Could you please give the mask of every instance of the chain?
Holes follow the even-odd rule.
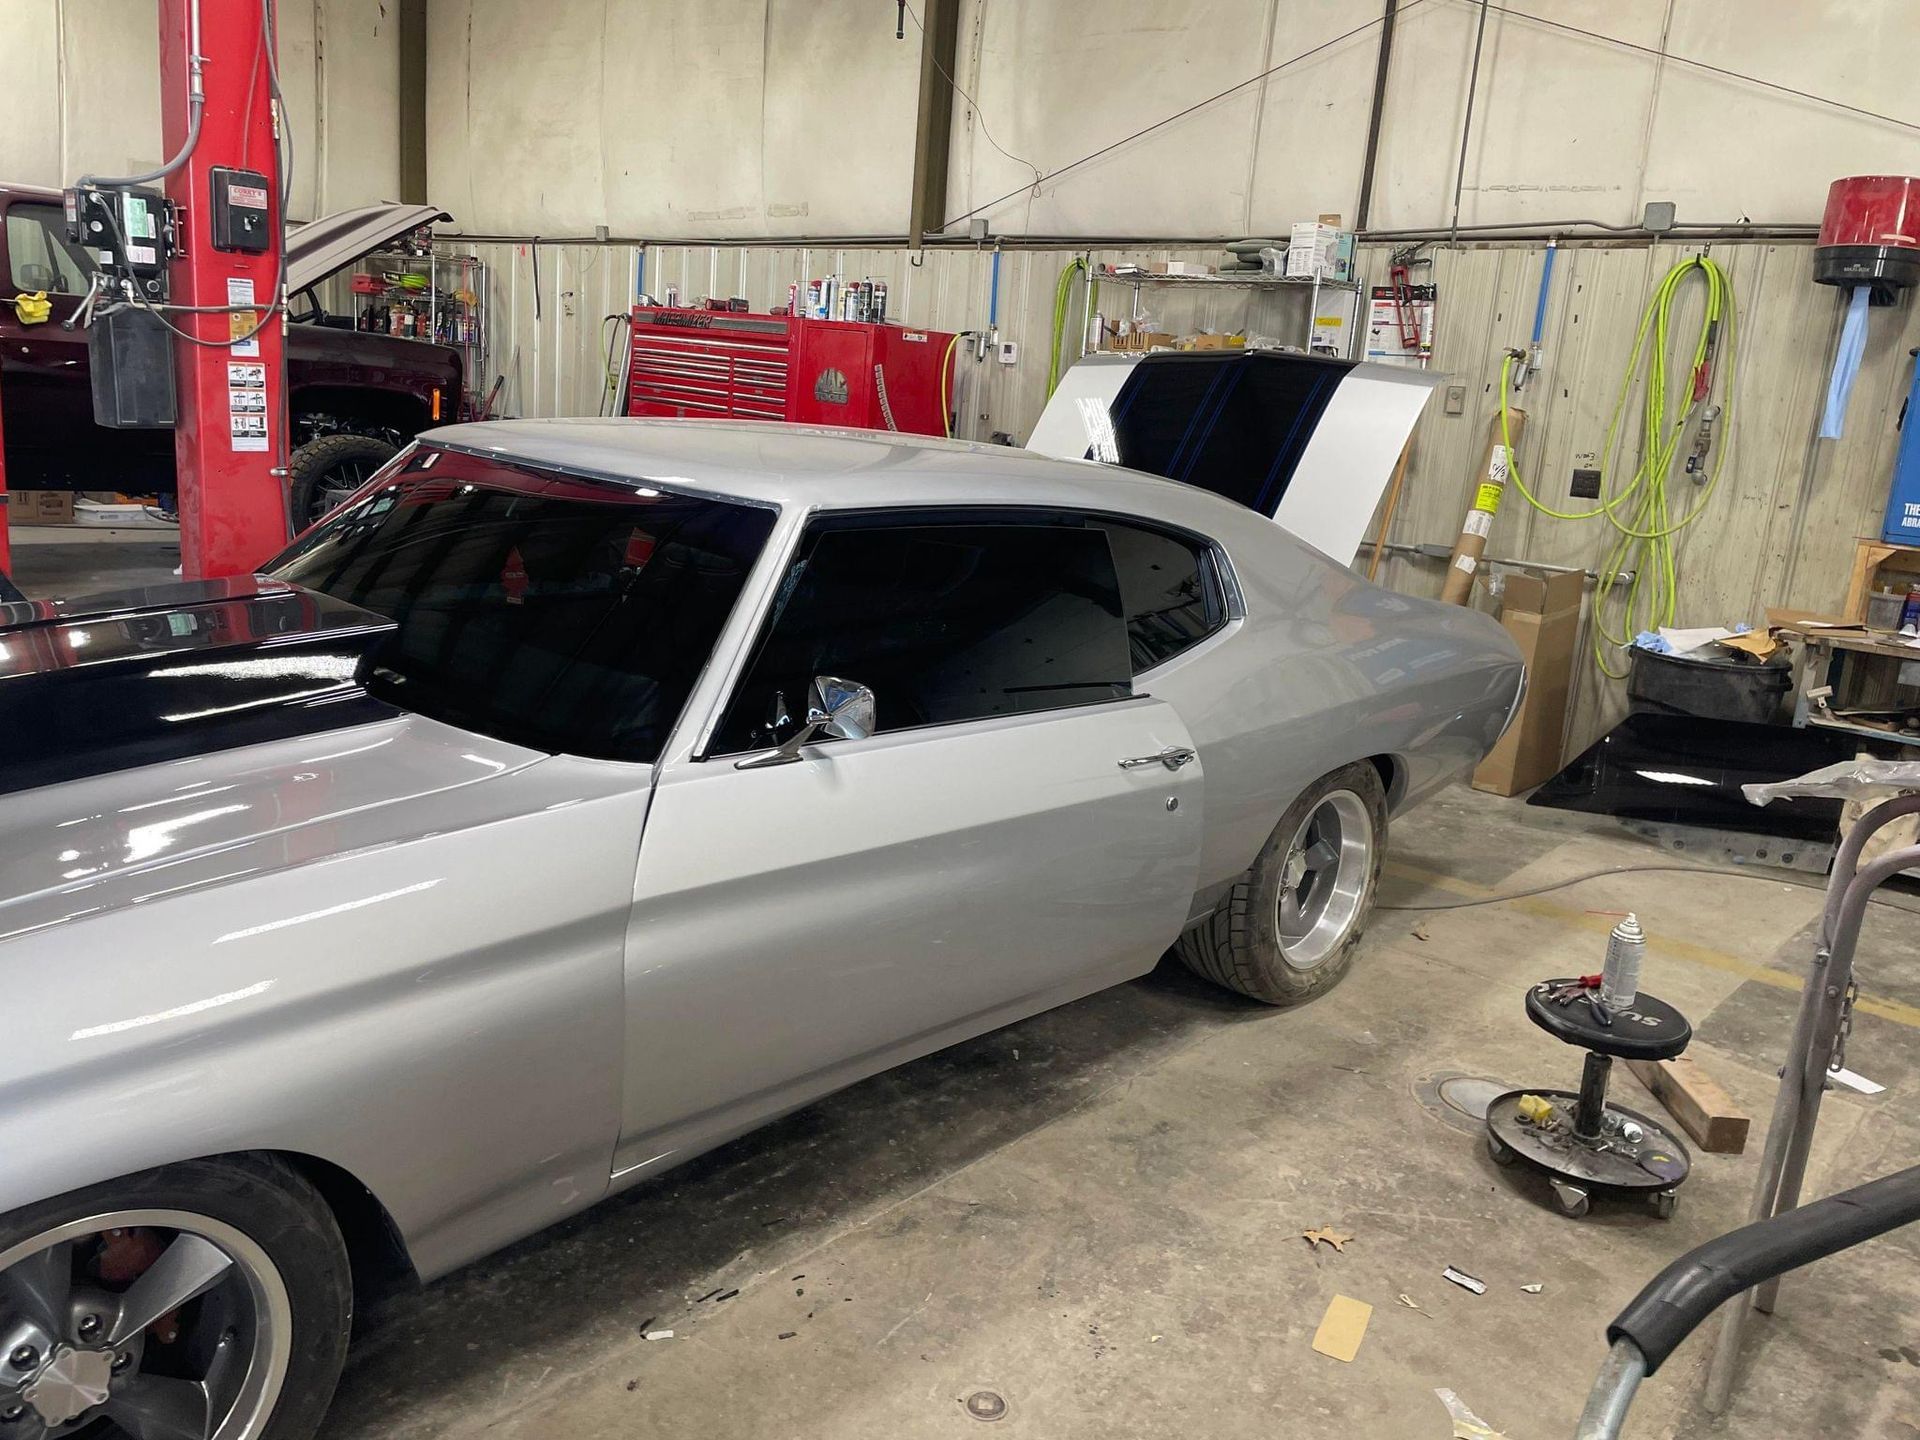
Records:
[[[1857,977],[1851,977],[1842,999],[1832,1056],[1827,1067],[1830,1073],[1846,1068],[1846,1049],[1853,1025],[1855,1002],[1859,993],[1859,983]]]

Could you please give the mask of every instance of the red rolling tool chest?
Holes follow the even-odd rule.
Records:
[[[636,417],[739,418],[848,426],[937,436],[944,433],[941,393],[951,334],[884,324],[833,321],[765,314],[637,306],[632,310],[632,354],[625,414]]]

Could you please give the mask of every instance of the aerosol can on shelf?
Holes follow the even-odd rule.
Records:
[[[1617,1013],[1629,1010],[1635,1002],[1645,950],[1645,938],[1636,916],[1630,913],[1619,922],[1610,933],[1602,975],[1599,997],[1600,1003],[1609,1010]]]

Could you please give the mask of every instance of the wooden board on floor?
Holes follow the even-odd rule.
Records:
[[[1745,1149],[1751,1118],[1739,1110],[1723,1089],[1691,1058],[1682,1056],[1666,1061],[1626,1060],[1627,1067],[1658,1099],[1702,1149],[1710,1153],[1741,1154]]]

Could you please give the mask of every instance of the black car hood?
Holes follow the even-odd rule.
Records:
[[[165,585],[65,602],[0,603],[0,713],[6,717],[6,747],[0,753],[0,794],[290,736],[340,728],[398,715],[399,709],[370,695],[362,681],[370,652],[394,630],[393,621],[329,596],[258,576]]]

